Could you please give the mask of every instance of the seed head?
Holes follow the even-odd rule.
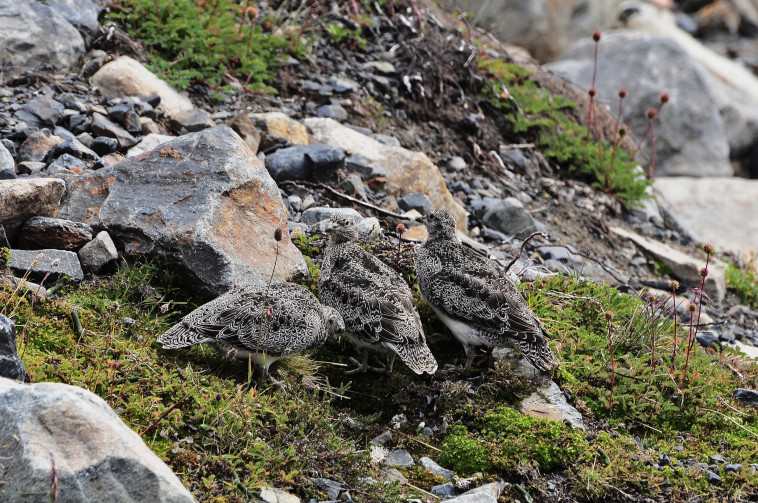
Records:
[[[615,313],[609,310],[604,312],[604,317],[605,315],[606,320],[610,320],[614,317]]]
[[[278,242],[282,240],[283,235],[282,230],[281,228],[277,228],[275,231],[274,236],[275,240]]]
[[[701,277],[706,277],[708,276],[708,272],[707,268],[704,268],[700,269],[699,273]]]
[[[669,287],[673,290],[677,290],[679,287],[679,282],[675,280],[671,280],[669,283]]]
[[[696,310],[696,307],[694,303],[692,303],[688,305],[688,310],[691,314],[692,313]]]
[[[397,223],[396,230],[397,232],[402,234],[406,229],[406,227],[403,223],[399,223],[398,225]]]
[[[626,89],[623,89],[623,88],[619,90],[618,95],[620,99],[622,99],[626,98],[628,94]]]
[[[629,132],[628,127],[623,127],[619,129],[618,133],[620,137],[624,137]]]
[[[649,108],[646,113],[647,118],[651,120],[655,119],[657,116],[657,110],[653,108]]]
[[[669,101],[670,97],[668,93],[662,93],[660,96],[660,103],[663,104],[667,103]]]
[[[588,93],[591,98],[592,97],[596,96],[597,92],[595,88],[593,87],[588,90]]]
[[[648,299],[649,302],[652,303],[656,302],[657,298],[655,294],[649,294]]]
[[[706,254],[711,255],[714,253],[714,247],[710,244],[706,244],[708,243],[704,244],[703,249],[704,250]]]
[[[595,30],[592,34],[592,38],[595,42],[599,42],[601,38],[601,32],[597,30]]]

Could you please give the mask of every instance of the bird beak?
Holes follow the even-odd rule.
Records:
[[[329,221],[326,225],[324,229],[325,232],[328,233],[332,231],[336,228],[335,224],[333,222]]]

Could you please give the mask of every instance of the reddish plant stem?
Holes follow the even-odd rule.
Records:
[[[655,145],[654,122],[655,118],[650,120],[651,144],[651,148],[652,152],[651,157],[651,162],[649,170],[648,179],[651,180],[653,179],[653,175],[655,163]]]
[[[672,356],[670,373],[673,377],[674,371],[676,358],[677,348],[677,314],[676,295],[676,291],[674,287],[672,287],[673,317],[674,315],[674,341],[673,356]]]
[[[416,0],[408,0],[411,5],[413,13],[417,20],[418,24],[418,29],[419,33],[423,33],[423,17],[420,12],[418,8]]]
[[[701,281],[698,294],[697,321],[693,331],[693,326],[694,312],[691,313],[690,320],[690,328],[688,338],[688,344],[687,355],[684,370],[680,382],[680,389],[683,389],[683,385],[687,372],[690,354],[695,341],[697,333],[699,329],[700,317],[702,310],[702,302],[704,291],[704,286],[707,275],[710,255],[709,253],[706,260],[705,273],[701,277]]]
[[[619,105],[617,113],[617,118],[615,126],[614,136],[612,144],[612,150],[611,161],[609,171],[609,179],[612,180],[614,169],[615,158],[617,147],[617,142],[619,134],[620,122],[620,118],[622,114],[622,108],[624,96],[619,95]],[[613,187],[607,187],[611,189]]]
[[[301,38],[304,32],[309,26],[312,20],[313,16],[315,1],[317,0],[309,0],[309,6],[308,15],[306,20],[298,34],[296,38],[292,42],[288,48],[287,52],[292,52]]]

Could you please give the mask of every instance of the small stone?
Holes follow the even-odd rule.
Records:
[[[735,464],[728,464],[724,466],[725,473],[739,473],[744,465],[737,463]]]
[[[116,151],[118,147],[118,141],[114,138],[103,136],[101,136],[94,139],[90,145],[90,149],[100,156],[106,155]]]
[[[515,164],[518,168],[523,169],[527,166],[527,160],[523,154],[520,149],[510,149],[504,152],[504,156]]]
[[[671,461],[669,456],[665,453],[659,455],[658,465],[663,466],[671,466]]]
[[[14,159],[12,155],[9,151],[4,145],[0,143],[0,180],[11,179],[16,179],[15,168],[15,163]]]
[[[386,430],[381,434],[376,437],[370,441],[370,445],[381,446],[385,444],[392,439],[392,434],[391,430]]]
[[[487,211],[481,221],[489,227],[519,239],[524,239],[537,230],[535,221],[519,200],[513,197],[509,197],[494,205]]]
[[[287,197],[287,200],[290,207],[294,212],[300,212],[302,207],[302,199],[298,196],[293,194]]]
[[[720,482],[721,482],[722,478],[717,474],[712,471],[708,470],[707,472],[706,470],[706,475],[707,481],[711,484],[716,484]]]
[[[376,239],[379,235],[381,231],[381,227],[379,222],[376,217],[368,217],[370,218],[365,218],[358,222],[357,228],[359,232],[363,237],[363,241],[371,241]]]
[[[311,176],[315,179],[323,179],[328,178],[336,171],[343,168],[345,163],[345,154],[342,149],[326,145],[311,145],[304,148],[305,157],[310,163]]]
[[[432,487],[431,492],[432,494],[441,498],[445,500],[452,498],[456,495],[456,491],[455,486],[450,482]]]
[[[394,468],[390,468],[385,471],[387,478],[388,482],[399,481],[403,483],[408,482],[408,479],[398,470]]]
[[[25,161],[18,164],[17,169],[19,174],[36,176],[41,175],[42,171],[46,168],[47,164],[43,162]]]
[[[388,454],[383,461],[384,464],[388,466],[398,466],[407,468],[413,466],[414,462],[412,457],[407,450],[402,449],[398,449],[393,451]]]
[[[167,125],[171,131],[180,134],[184,134],[192,132],[197,132],[214,126],[214,122],[210,118],[207,112],[201,109],[193,108],[192,109],[171,115],[167,122]]]
[[[37,128],[54,127],[60,118],[63,117],[64,106],[59,102],[47,95],[41,94],[19,109],[15,114],[17,120],[25,122],[28,126]]]
[[[327,478],[310,478],[311,482],[320,490],[327,495],[330,500],[337,500],[341,491],[342,491],[342,486],[337,482]]]
[[[19,149],[18,156],[18,161],[29,161],[40,162],[44,161],[49,151],[64,140],[62,138],[49,134],[49,132],[35,131],[28,136],[21,145]]]
[[[410,193],[403,196],[397,200],[398,206],[403,211],[417,210],[421,215],[425,215],[434,210],[434,208],[431,201],[427,195],[422,193]]]
[[[348,114],[346,110],[340,105],[336,103],[323,105],[318,107],[316,111],[316,115],[321,118],[330,118],[335,120],[339,122],[345,122],[348,118]]]
[[[16,341],[16,332],[15,323],[10,319],[0,314],[0,377],[3,377],[20,381],[24,381],[25,375],[25,368],[22,361],[17,352]]]
[[[354,92],[358,90],[360,86],[357,82],[347,79],[341,79],[333,76],[328,79],[329,85],[333,88],[335,92],[339,93]]]
[[[271,487],[262,487],[259,492],[258,497],[261,503],[300,503],[300,498],[285,491]]]
[[[96,273],[100,271],[105,266],[118,258],[118,252],[109,234],[105,231],[101,231],[93,240],[86,244],[79,250],[78,255],[82,265],[85,270]]]
[[[747,389],[741,388],[737,388],[733,390],[733,395],[736,400],[742,403],[747,405],[758,406],[758,391]]]
[[[447,167],[455,171],[462,171],[466,169],[467,165],[464,159],[458,156],[453,156],[447,163]]]
[[[47,154],[46,159],[50,161],[59,157],[64,154],[68,154],[85,161],[93,161],[101,156],[98,155],[81,142],[75,138],[72,140],[67,140],[53,147]]]
[[[426,470],[431,471],[435,475],[440,476],[448,480],[452,478],[455,474],[453,471],[442,467],[433,460],[427,457],[423,457],[418,460],[417,464]]]
[[[81,159],[69,154],[63,154],[50,164],[47,168],[47,175],[56,175],[62,173],[72,173],[81,174],[83,170],[87,168],[86,164]]]
[[[718,337],[712,333],[708,332],[701,332],[696,335],[696,339],[699,344],[704,348],[709,349],[714,349],[719,352],[721,348],[721,343]],[[702,322],[702,316],[701,319]]]
[[[69,220],[56,218],[35,216],[27,220],[22,228],[20,237],[22,244],[45,248],[52,248],[64,250],[76,250],[92,240],[93,231],[91,226],[81,222],[76,222]]]
[[[92,118],[93,122],[91,128],[93,133],[97,136],[105,136],[114,138],[118,141],[119,149],[126,149],[136,144],[137,141],[130,133],[120,126],[114,123],[104,116],[99,113],[93,113]]]
[[[391,75],[396,73],[396,69],[392,63],[384,61],[370,61],[362,64],[361,68],[368,71],[375,72],[387,75]]]
[[[177,139],[169,135],[161,134],[148,134],[141,139],[139,143],[138,143],[128,150],[127,157],[133,157],[154,150],[164,143]]]
[[[716,463],[722,464],[726,463],[726,461],[721,454],[713,454],[715,455],[710,455],[708,459],[710,464],[718,464]]]
[[[302,212],[301,221],[309,225],[312,225],[322,221],[330,219],[333,214],[341,214],[353,218],[356,222],[360,222],[363,218],[357,211],[351,208],[311,207]]]

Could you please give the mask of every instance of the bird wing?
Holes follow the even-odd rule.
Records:
[[[433,303],[451,317],[469,323],[478,328],[496,334],[506,334],[520,338],[512,333],[519,333],[540,331],[539,325],[518,291],[505,277],[506,284],[501,276],[479,270],[476,275],[467,273],[463,270],[449,270],[444,268],[434,274],[430,282]]]

